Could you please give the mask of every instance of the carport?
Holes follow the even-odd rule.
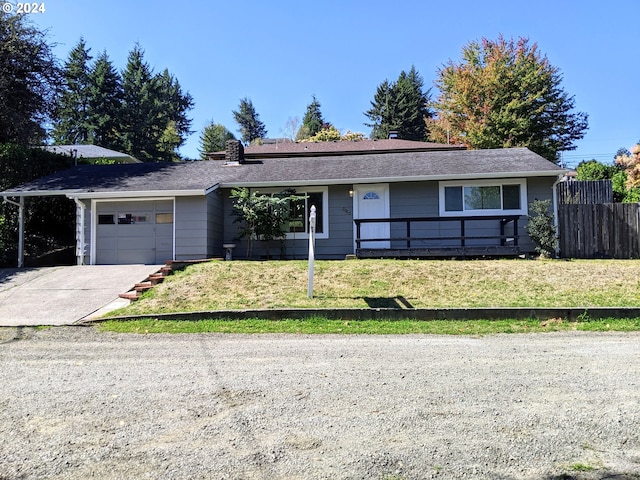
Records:
[[[209,162],[199,162],[194,164],[180,163],[158,163],[103,165],[82,165],[41,178],[0,193],[5,201],[16,207],[19,218],[19,267],[24,266],[24,237],[25,199],[32,197],[65,196],[75,203],[75,224],[76,256],[78,265],[91,265],[162,264],[169,260],[189,260],[209,257],[220,252],[222,243],[222,226],[217,222],[221,213],[221,197],[218,192],[218,184],[211,178]]]

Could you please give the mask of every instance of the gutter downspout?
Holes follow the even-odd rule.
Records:
[[[24,211],[25,203],[24,196],[20,196],[20,203],[10,200],[7,196],[3,196],[4,201],[8,203],[18,207],[19,211],[19,227],[18,250],[18,260],[17,264],[18,268],[24,268]]]
[[[77,265],[84,265],[85,253],[85,212],[86,206],[76,197],[71,197],[74,201],[76,205],[77,211],[79,214],[79,218],[76,219],[76,243],[77,241],[76,249]]]
[[[559,224],[558,219],[559,213],[558,200],[557,189],[557,185],[561,182],[564,175],[558,175],[558,176],[555,182],[553,183],[552,188],[553,207],[554,213],[554,226],[556,234],[556,245],[555,252],[557,258],[560,254],[559,237]]]

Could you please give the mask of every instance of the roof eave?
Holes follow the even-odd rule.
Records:
[[[85,191],[72,193],[67,196],[73,198],[83,199],[96,198],[128,198],[161,197],[199,196],[205,196],[208,192],[213,190],[214,188],[210,189],[171,190],[134,191],[95,191],[91,192]]]
[[[569,170],[560,170],[543,171],[525,172],[497,172],[478,174],[438,175],[407,176],[399,177],[371,177],[307,180],[268,181],[236,182],[221,183],[220,188],[249,187],[280,187],[306,185],[318,186],[325,185],[360,184],[371,183],[391,183],[423,181],[466,180],[501,178],[544,177],[557,177],[562,175]]]

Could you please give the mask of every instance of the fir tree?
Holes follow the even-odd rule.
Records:
[[[207,160],[208,158],[207,153],[221,151],[225,149],[227,140],[235,139],[235,136],[223,125],[212,121],[202,130],[200,137],[200,146],[199,151],[201,160]]]
[[[90,126],[90,143],[107,148],[118,150],[122,148],[119,133],[121,106],[123,95],[121,79],[119,74],[110,61],[105,51],[97,57],[89,76],[89,113],[88,117]]]
[[[184,144],[187,136],[193,132],[190,130],[191,120],[187,116],[187,111],[193,108],[193,100],[190,94],[183,92],[178,80],[165,69],[161,74],[157,75],[155,79],[157,83],[158,91],[158,97],[157,101],[160,105],[160,116],[158,117],[159,129],[164,129],[157,149],[160,159],[167,160],[176,160],[180,158],[177,149]]]
[[[322,130],[325,123],[320,109],[320,105],[314,94],[312,97],[312,101],[307,107],[307,109],[303,119],[302,125],[296,136],[296,140],[301,140],[307,138],[312,137]]]
[[[263,122],[260,121],[259,116],[256,112],[251,100],[245,97],[240,102],[238,111],[232,111],[235,120],[240,127],[241,139],[246,146],[255,140],[265,138],[267,134],[266,128]]]
[[[0,143],[11,142],[24,145],[41,143],[46,135],[44,125],[49,121],[56,102],[58,87],[62,82],[60,71],[50,45],[46,41],[46,35],[29,24],[27,20],[28,15],[16,15],[5,13],[4,8],[0,11]]]
[[[157,141],[163,132],[158,132],[157,118],[160,114],[156,100],[159,94],[158,82],[154,78],[151,67],[145,62],[143,57],[144,53],[140,46],[136,45],[129,55],[126,67],[122,74],[123,100],[122,106],[120,139],[122,146],[126,152],[142,161],[157,161],[156,154]]]
[[[429,92],[423,90],[424,83],[422,78],[413,66],[409,72],[402,71],[396,82],[391,83],[387,80],[383,81],[377,88],[371,108],[364,114],[373,122],[365,125],[372,127],[371,138],[376,139],[383,139],[388,138],[391,131],[397,132],[398,138],[409,140],[424,141],[428,138],[426,122],[433,115],[428,106],[430,99]]]
[[[78,43],[70,53],[63,70],[64,85],[56,107],[56,122],[52,133],[55,144],[85,144],[90,142],[91,133],[91,126],[89,118],[90,82],[90,62],[92,58],[89,54],[90,50],[81,36]]]

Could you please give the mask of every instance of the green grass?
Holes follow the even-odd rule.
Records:
[[[538,320],[484,320],[462,321],[445,320],[429,321],[401,320],[388,321],[374,320],[330,320],[322,318],[267,320],[254,319],[242,320],[212,320],[190,321],[160,320],[156,319],[123,321],[109,320],[99,324],[98,328],[103,331],[146,334],[159,333],[235,333],[248,334],[275,333],[308,334],[429,334],[456,335],[486,335],[502,333],[537,333],[573,330],[584,331],[633,331],[640,330],[640,318],[630,319],[609,319],[574,322],[542,322]]]
[[[210,262],[192,265],[168,278],[126,309],[115,312],[111,316],[198,311],[293,308],[365,308],[391,305],[403,308],[545,307],[640,307],[640,261],[636,260],[474,260],[470,261],[432,260],[379,260],[319,261],[315,263],[314,298],[307,298],[307,261],[256,261]]]
[[[575,471],[579,471],[583,472],[595,470],[597,468],[592,466],[581,463],[575,463],[571,465],[570,464],[569,469]]]

